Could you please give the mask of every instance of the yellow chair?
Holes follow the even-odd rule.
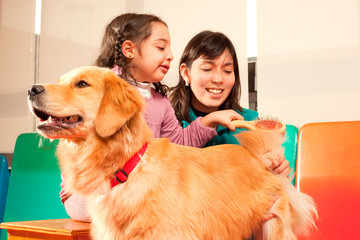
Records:
[[[351,121],[347,122],[336,122],[312,123],[304,125],[299,131],[296,181],[297,188],[313,197],[318,208],[319,219],[317,221],[317,225],[318,229],[305,238],[310,240],[317,239],[319,240],[360,239],[360,166],[360,121]]]

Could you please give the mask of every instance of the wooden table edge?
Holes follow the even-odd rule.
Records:
[[[86,234],[88,235],[90,234],[89,227],[88,229],[84,228],[83,230],[81,229],[68,229],[54,228],[43,226],[38,226],[30,225],[30,223],[38,222],[51,221],[65,221],[68,219],[53,219],[49,220],[40,220],[28,221],[8,222],[4,222],[0,223],[0,228],[2,229],[6,229],[9,231],[13,230],[20,231],[27,231],[40,233],[69,236],[78,236]],[[80,224],[86,224],[88,223],[79,222],[75,220],[69,219],[69,221],[72,221],[77,222]],[[29,223],[29,225],[26,224]]]

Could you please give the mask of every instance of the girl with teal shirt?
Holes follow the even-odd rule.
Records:
[[[240,76],[236,52],[234,47],[229,38],[222,33],[209,31],[203,31],[193,37],[186,46],[180,60],[179,71],[179,81],[177,85],[171,89],[171,93],[169,99],[174,109],[177,119],[182,123],[183,127],[187,126],[198,117],[200,118],[205,116],[209,119],[213,119],[210,116],[220,111],[239,114],[246,121],[252,121],[258,117],[258,113],[252,110],[243,108],[240,105],[241,86],[240,81]],[[232,124],[230,118],[226,124],[215,124],[217,135],[207,142],[205,146],[211,146],[221,144],[239,144],[234,135],[246,129],[236,129]],[[281,156],[272,166],[274,173],[288,175],[290,172],[289,162],[285,160],[285,156]]]
[[[179,81],[177,85],[173,87],[169,99],[175,111],[176,116],[184,128],[198,117],[202,117],[211,115],[219,110],[239,113],[245,121],[252,121],[258,117],[258,112],[243,108],[239,104],[241,90],[239,68],[236,53],[233,45],[229,39],[222,33],[209,31],[203,31],[192,38],[187,45],[180,60],[179,73]],[[229,128],[219,125],[216,128],[217,135],[207,143],[204,147],[222,144],[239,144],[234,135],[246,129],[236,129],[231,123]],[[272,166],[274,173],[287,175],[290,171],[289,162],[282,158],[277,161],[276,166]],[[263,238],[262,230],[253,233],[253,239],[259,240]],[[275,216],[272,212],[263,217],[264,222]],[[269,203],[269,210],[276,200],[275,198],[273,203]]]

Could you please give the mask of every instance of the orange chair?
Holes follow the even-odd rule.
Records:
[[[348,239],[360,239],[360,134],[360,121],[350,121],[348,122],[338,122],[312,123],[304,125],[299,131],[296,181],[296,185],[299,190],[312,196],[317,204],[319,217],[316,222],[318,228],[303,239],[331,240]]]

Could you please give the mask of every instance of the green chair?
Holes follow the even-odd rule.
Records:
[[[298,133],[299,131],[297,127],[292,125],[286,125],[285,140],[283,144],[283,146],[285,150],[285,157],[289,162],[292,173],[291,171],[292,176],[295,176],[296,166],[297,153]],[[295,185],[295,178],[292,179],[292,184]]]
[[[8,162],[5,156],[0,156],[0,223],[2,222],[4,213],[6,198],[8,187],[9,179],[9,175]],[[0,235],[1,233],[1,228],[0,230]]]
[[[50,141],[35,133],[26,133],[18,136],[15,146],[7,195],[3,222],[24,221],[54,219],[69,218],[59,197],[61,176],[55,152],[58,141]],[[6,240],[6,230],[2,230],[1,236],[1,240]]]

